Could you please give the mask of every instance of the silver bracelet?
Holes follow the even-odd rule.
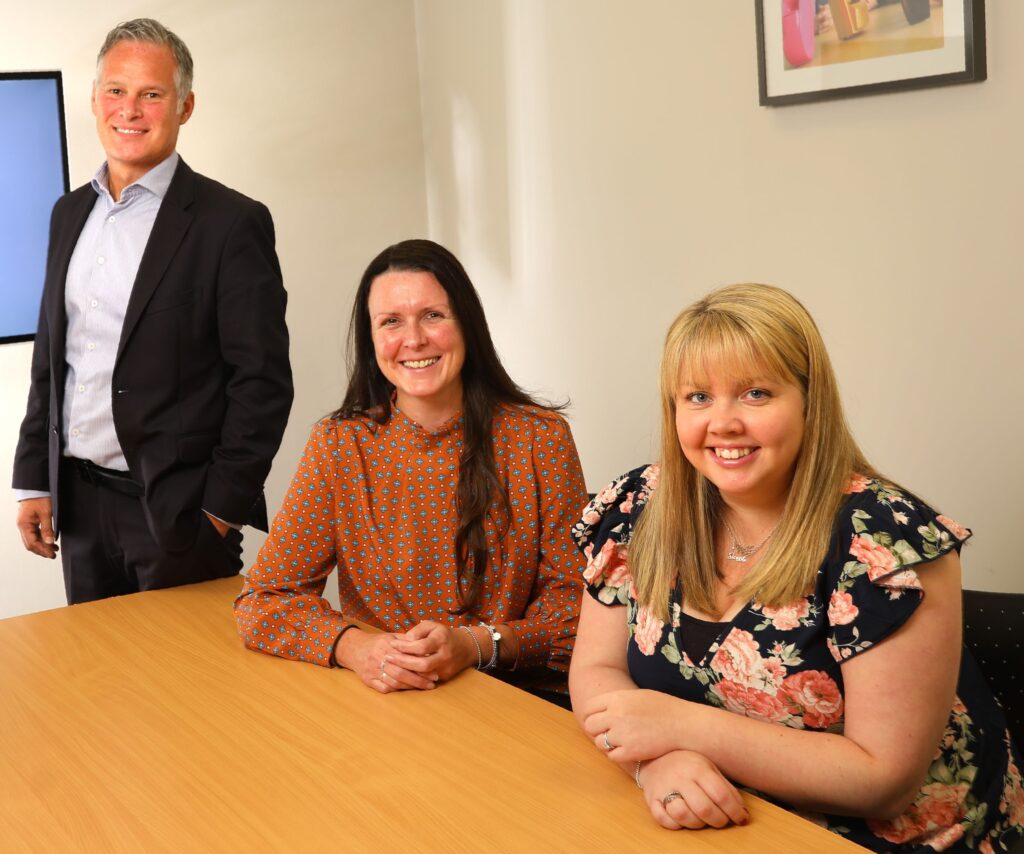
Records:
[[[470,627],[464,625],[459,627],[467,632],[471,638],[478,654],[478,663],[476,669],[481,671],[483,662],[482,657],[482,650],[480,644],[471,630]]]
[[[640,780],[640,773],[643,760],[638,760],[635,766],[634,779],[637,786],[642,792],[644,788]]]
[[[486,629],[492,641],[492,653],[490,659],[487,664],[480,668],[484,671],[489,671],[496,668],[499,655],[499,648],[501,640],[501,635],[494,626],[482,622],[478,625]]]

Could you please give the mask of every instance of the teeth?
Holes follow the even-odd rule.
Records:
[[[121,134],[138,135],[143,133],[143,130],[138,130],[119,128],[115,128],[116,132]]]
[[[734,448],[730,449],[726,448],[716,448],[714,450],[717,457],[724,459],[738,459],[749,455],[753,450],[749,448]]]
[[[427,359],[419,360],[410,360],[402,362],[403,366],[410,368],[422,368],[427,367],[435,363],[439,360],[439,356]]]

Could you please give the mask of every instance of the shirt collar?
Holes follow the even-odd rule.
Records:
[[[122,199],[126,198],[123,194],[135,187],[141,187],[162,200],[166,194],[180,160],[179,154],[175,151],[170,156],[122,190]],[[108,166],[105,161],[99,168],[92,179],[91,184],[97,194],[110,197],[108,179]]]

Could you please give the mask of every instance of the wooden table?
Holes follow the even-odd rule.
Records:
[[[363,686],[354,675],[245,651],[237,636],[230,606],[240,578],[140,594],[0,621],[0,851],[471,851],[477,854],[511,851],[624,851],[815,852],[863,850],[756,797],[747,798],[753,821],[747,827],[674,833],[656,827],[632,781],[595,750],[569,713],[479,673],[467,672],[434,692],[381,695]]]

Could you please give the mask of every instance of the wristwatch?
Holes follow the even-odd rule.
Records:
[[[492,654],[490,660],[479,670],[486,671],[496,669],[498,661],[501,639],[501,633],[493,626],[482,622],[478,625],[486,629],[492,641]]]

